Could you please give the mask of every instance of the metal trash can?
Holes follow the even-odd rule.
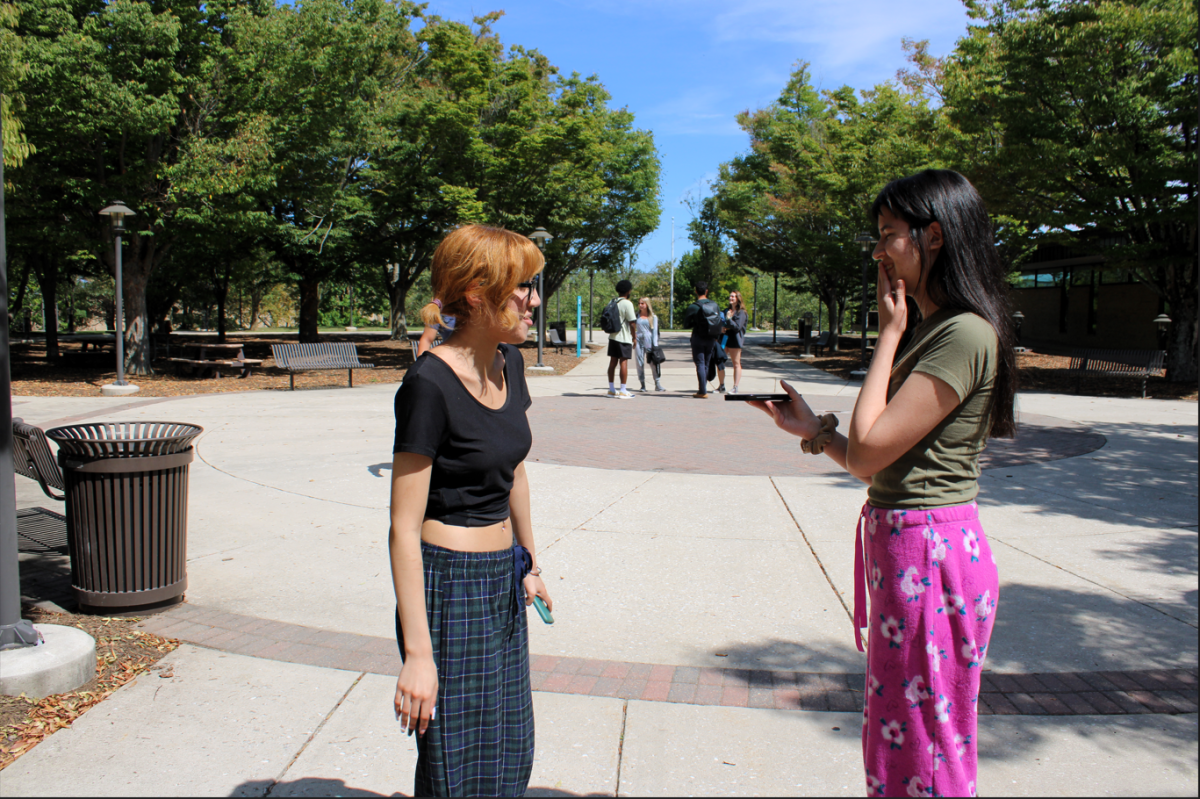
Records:
[[[72,586],[82,611],[104,613],[146,612],[180,602],[186,587],[186,538],[189,465],[195,457],[191,442],[204,431],[200,426],[170,422],[117,422],[73,425],[49,429],[45,434],[59,445],[58,459],[63,473]]]

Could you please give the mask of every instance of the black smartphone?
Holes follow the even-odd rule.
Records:
[[[757,400],[762,401],[789,402],[791,401],[790,395],[783,393],[753,394],[725,394],[725,401],[753,401]]]

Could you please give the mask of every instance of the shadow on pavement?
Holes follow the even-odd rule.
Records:
[[[235,797],[256,797],[269,795],[273,797],[373,797],[408,797],[409,794],[398,792],[383,794],[368,790],[349,786],[342,780],[338,779],[314,777],[306,777],[298,779],[280,782],[269,780],[249,780],[240,785],[229,795]],[[606,793],[577,793],[557,788],[530,785],[525,795],[532,797],[582,797],[612,796]]]
[[[991,643],[987,655],[987,668],[1005,672],[1099,671],[1156,668],[1195,668],[1197,658],[1197,643],[1195,626],[1108,590],[1075,590],[1009,581],[1002,582]],[[1162,600],[1154,604],[1170,605]],[[1119,665],[1114,666],[1114,654]]]
[[[295,780],[279,782],[271,780],[249,780],[236,787],[230,796],[237,797],[256,797],[270,795],[274,797],[285,796],[345,797],[379,797],[383,796],[406,797],[410,795],[399,792],[383,794],[350,786],[340,779],[313,777],[305,777]]]
[[[820,648],[797,641],[774,638],[757,641],[753,643],[731,642],[700,654],[709,661],[714,651],[722,654],[710,668],[719,668],[771,672],[795,671],[827,673],[832,675],[855,674],[861,677],[865,668],[865,657],[854,649],[851,623],[838,607],[837,612],[845,622],[845,639],[836,641],[822,641]],[[746,677],[751,684],[757,685],[765,678],[761,675],[756,676],[752,673]],[[861,689],[861,678],[856,688]]]

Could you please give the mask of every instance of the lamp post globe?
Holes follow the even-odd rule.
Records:
[[[115,254],[115,342],[117,377],[113,384],[102,386],[101,391],[103,396],[123,396],[138,392],[139,387],[125,381],[124,365],[123,268],[122,237],[127,231],[124,225],[125,218],[135,216],[135,213],[120,201],[115,201],[98,212],[109,217],[114,240]]]
[[[542,301],[537,310],[538,320],[537,355],[537,362],[535,366],[529,367],[529,371],[553,371],[552,367],[545,366],[543,360],[545,334],[544,269],[538,275],[538,283],[537,287],[540,300]],[[528,237],[538,245],[540,251],[544,254],[546,242],[554,238],[542,227],[538,227]]]

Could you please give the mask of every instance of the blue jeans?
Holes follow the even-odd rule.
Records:
[[[698,393],[707,394],[707,381],[708,365],[716,355],[717,340],[705,337],[700,337],[693,333],[690,339],[692,358],[696,366],[698,381]]]

